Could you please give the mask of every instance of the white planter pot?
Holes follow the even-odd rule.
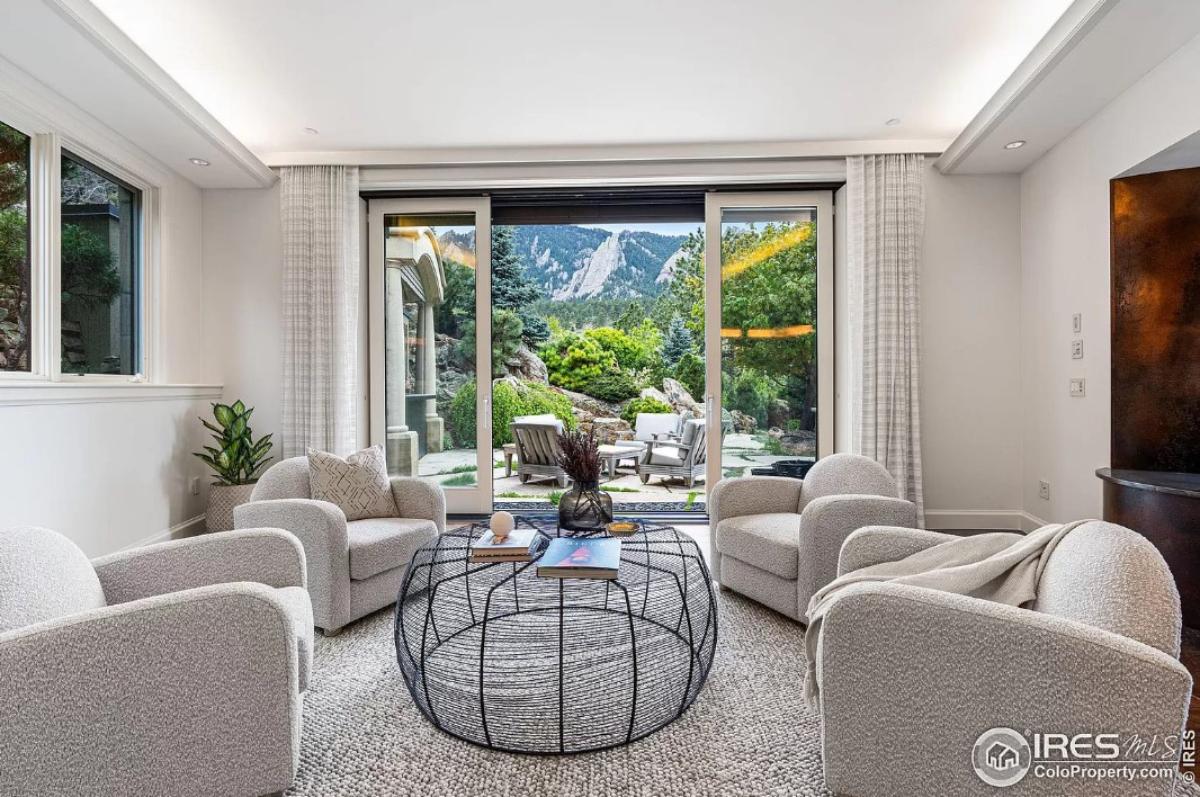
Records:
[[[242,485],[214,485],[210,487],[206,517],[206,531],[211,532],[232,530],[234,526],[233,512],[236,507],[250,501],[250,497],[255,485],[253,483]]]

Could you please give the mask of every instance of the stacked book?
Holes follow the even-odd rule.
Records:
[[[588,539],[570,538],[557,538],[552,540],[539,561],[536,574],[541,577],[560,578],[617,579],[620,561],[621,543],[619,539],[607,538]]]
[[[532,561],[535,557],[536,550],[540,545],[541,539],[536,530],[529,528],[518,528],[513,530],[502,540],[498,541],[490,530],[485,532],[470,548],[469,561],[473,563],[521,562]]]

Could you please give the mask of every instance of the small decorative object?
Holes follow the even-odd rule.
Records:
[[[599,490],[599,480],[601,464],[597,443],[593,435],[576,430],[565,432],[559,435],[560,454],[558,458],[559,465],[573,482],[571,489],[560,497],[558,504],[560,529],[568,530],[600,530],[613,520],[611,496]]]
[[[606,530],[610,535],[618,537],[630,536],[637,532],[639,526],[636,522],[628,521],[615,521],[607,524]]]
[[[194,453],[214,471],[215,479],[209,492],[206,516],[206,530],[212,532],[233,529],[233,509],[249,500],[253,487],[263,468],[271,459],[268,455],[273,445],[270,433],[255,441],[248,422],[253,410],[239,400],[230,405],[213,403],[213,413],[217,426],[201,418],[204,426],[211,431],[215,446],[204,446],[204,452]]]
[[[506,511],[498,511],[493,514],[490,523],[490,528],[494,540],[498,543],[503,543],[512,531],[515,525],[514,518],[512,514]]]

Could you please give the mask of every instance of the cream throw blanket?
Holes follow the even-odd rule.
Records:
[[[1065,535],[1090,519],[1063,524],[1049,524],[1025,535],[1014,533],[991,533],[957,538],[941,543],[897,561],[881,563],[844,574],[817,592],[807,608],[805,641],[808,662],[803,693],[812,707],[818,706],[817,662],[820,650],[820,637],[823,618],[845,588],[853,584],[868,582],[887,582],[929,588],[1020,607],[1035,599],[1042,572],[1054,548]]]

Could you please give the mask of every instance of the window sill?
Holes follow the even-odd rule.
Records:
[[[77,382],[21,381],[16,380],[9,382],[0,382],[0,407],[64,404],[91,404],[96,403],[165,401],[203,399],[220,399],[223,392],[223,385],[190,385],[135,383],[119,383],[115,382],[87,384]]]

